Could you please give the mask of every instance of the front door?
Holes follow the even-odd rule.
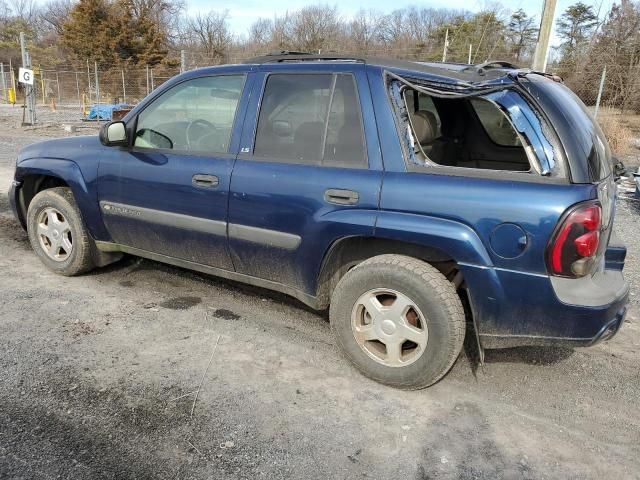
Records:
[[[296,65],[295,73],[288,65],[266,65],[256,74],[254,93],[247,111],[239,155],[232,176],[229,207],[229,243],[235,267],[238,272],[291,286],[308,294],[314,294],[317,277],[324,254],[337,239],[353,236],[369,236],[373,234],[382,176],[382,164],[368,84],[363,64],[337,65],[319,72],[317,65]]]
[[[135,128],[127,128],[133,135],[131,148],[110,149],[100,162],[98,184],[100,206],[105,224],[114,242],[137,249],[206,265],[233,270],[227,246],[227,210],[229,186],[235,155],[231,148],[235,131],[241,128],[236,124],[246,78],[243,73],[192,78],[179,83],[166,90],[144,107],[137,117],[130,120]]]

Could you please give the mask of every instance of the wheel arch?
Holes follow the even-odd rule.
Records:
[[[460,285],[464,281],[462,277],[455,278],[459,273],[457,262],[452,256],[440,248],[426,245],[389,238],[381,237],[352,236],[337,240],[328,249],[323,259],[318,277],[316,297],[321,308],[327,308],[332,293],[339,280],[352,268],[364,261],[375,256],[386,254],[399,254],[413,257],[431,264],[450,280]]]
[[[29,205],[36,194],[49,188],[60,187],[67,187],[72,191],[74,198],[89,231],[94,238],[104,238],[105,234],[97,204],[97,198],[95,192],[86,181],[79,166],[72,160],[44,158],[35,158],[21,162],[17,165],[15,177],[20,183],[16,200],[18,212],[22,224],[26,229],[26,218]]]
[[[57,187],[69,187],[68,183],[63,179],[55,175],[43,173],[29,173],[21,177],[21,183],[18,195],[17,202],[19,218],[22,225],[26,230],[26,217],[29,206],[34,197],[39,193],[44,190]]]

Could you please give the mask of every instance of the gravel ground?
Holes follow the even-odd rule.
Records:
[[[589,349],[525,348],[487,351],[487,365],[477,368],[472,353],[463,353],[449,375],[431,389],[405,393],[382,386],[359,375],[340,355],[330,334],[327,319],[287,297],[132,257],[83,277],[65,278],[49,273],[31,251],[25,234],[10,215],[6,196],[1,195],[0,206],[0,478],[83,479],[319,478],[434,479],[556,478],[561,479],[640,478],[640,393],[638,303],[640,201],[620,199],[616,229],[629,248],[625,271],[633,286],[628,320],[615,340]],[[0,108],[0,192],[9,188],[15,156],[21,147],[44,136],[62,136],[60,127],[26,131],[15,126],[16,110]],[[192,416],[193,394],[202,383]]]

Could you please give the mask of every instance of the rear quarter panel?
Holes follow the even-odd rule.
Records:
[[[414,215],[413,225],[404,225],[406,233],[404,240],[408,240],[421,229],[424,223],[436,218],[455,222],[475,233],[480,240],[480,244],[473,244],[475,248],[485,248],[486,255],[467,254],[451,255],[459,262],[482,265],[476,258],[486,258],[484,265],[533,273],[546,274],[544,255],[547,244],[560,216],[571,205],[595,196],[595,187],[588,185],[551,184],[453,176],[434,174],[385,172],[381,200],[381,212],[377,227],[377,234],[385,235],[388,220],[400,212]],[[513,242],[513,238],[503,234],[496,227],[503,224],[510,224],[520,227],[526,235],[526,245],[515,258],[507,258],[499,252],[512,249],[503,242]]]

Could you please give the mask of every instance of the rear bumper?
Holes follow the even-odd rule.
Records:
[[[607,324],[603,326],[600,332],[594,337],[590,343],[578,346],[591,346],[597,343],[608,340],[614,337],[620,329],[624,321],[627,311],[627,307],[625,306],[617,313],[615,318]]]
[[[477,322],[483,348],[503,348],[528,345],[590,346],[613,337],[619,330],[624,320],[630,287],[619,270],[603,270],[595,276],[584,279],[561,279],[542,275],[495,269],[473,269],[463,272],[469,288],[472,306]]]

